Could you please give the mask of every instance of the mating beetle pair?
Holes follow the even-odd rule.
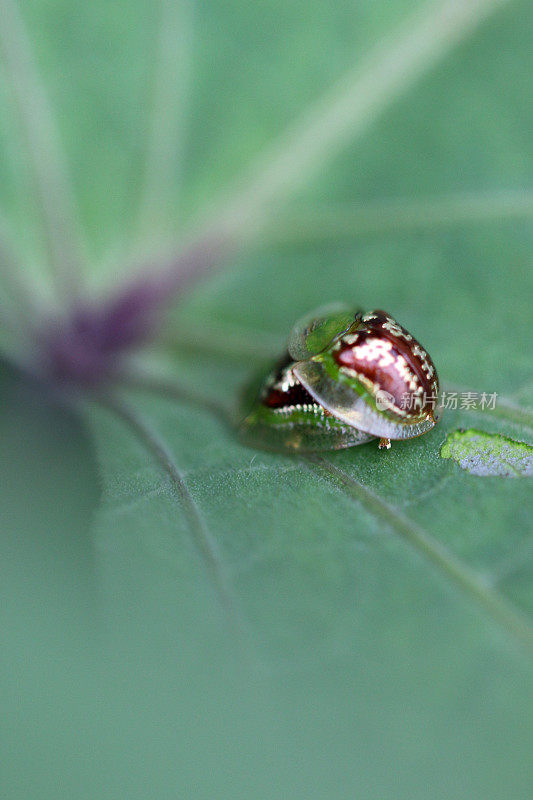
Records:
[[[380,439],[380,448],[390,448],[390,441],[417,437],[434,427],[436,420],[434,410],[439,388],[437,372],[427,352],[413,336],[384,311],[378,310],[365,313],[337,305],[323,308],[297,322],[289,337],[286,356],[250,391],[248,413],[241,425],[242,436],[251,444],[269,449],[303,452],[346,448],[367,442],[376,437]]]

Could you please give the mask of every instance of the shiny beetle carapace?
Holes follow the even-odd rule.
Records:
[[[247,414],[241,425],[241,433],[250,444],[273,450],[309,451],[341,449],[364,443],[376,437],[380,439],[380,448],[390,448],[390,441],[417,437],[433,428],[439,388],[437,372],[429,354],[411,334],[384,311],[378,310],[365,313],[337,305],[321,309],[297,322],[289,336],[287,353],[249,392]]]

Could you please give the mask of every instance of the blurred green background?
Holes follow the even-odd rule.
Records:
[[[1,0],[3,60],[0,75],[0,221],[34,310],[20,305],[2,261],[2,366],[0,376],[2,790],[2,798],[378,799],[531,797],[533,549],[529,479],[473,476],[438,454],[448,432],[470,427],[533,443],[531,337],[533,178],[533,7],[530,2],[377,0],[188,2]],[[42,202],[34,187],[34,162],[54,190],[55,167],[67,164],[80,226],[84,289],[97,297],[143,264],[155,275],[161,256],[219,223],[233,245],[213,273],[177,301],[157,342],[135,359],[142,369],[234,408],[241,385],[268,355],[276,356],[294,320],[314,306],[338,299],[389,310],[429,348],[443,382],[462,391],[499,392],[499,413],[448,411],[431,433],[381,454],[373,443],[328,457],[347,478],[348,488],[302,460],[245,449],[224,422],[201,405],[145,392],[118,390],[135,422],[87,397],[50,396],[21,370],[36,343],[24,343],[38,317],[60,307],[41,224]],[[52,190],[44,195],[69,246],[77,237]],[[192,519],[175,474],[179,473],[198,516]],[[456,563],[470,577],[462,589],[453,575]],[[17,103],[34,122],[22,129]],[[426,557],[420,536],[443,560]]]

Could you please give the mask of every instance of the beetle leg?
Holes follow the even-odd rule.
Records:
[[[391,449],[391,443],[390,439],[386,438],[381,438],[379,442],[378,448],[381,450],[383,449],[387,449],[387,450]]]

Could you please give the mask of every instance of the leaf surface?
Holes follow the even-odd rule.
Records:
[[[69,427],[55,408],[13,423],[35,434],[27,448],[42,477],[49,463],[60,464],[21,531],[42,532],[43,564],[51,565],[69,532],[84,530],[91,556],[74,551],[70,560],[82,573],[73,597],[53,593],[65,576],[37,572],[37,595],[24,583],[24,560],[16,548],[5,553],[11,598],[7,647],[12,655],[6,679],[9,759],[7,796],[71,797],[318,798],[527,798],[531,787],[533,613],[530,478],[476,477],[440,455],[441,446],[454,431],[469,428],[531,444],[531,215],[525,202],[519,215],[495,214],[502,191],[527,196],[533,179],[531,5],[520,1],[503,6],[388,103],[365,130],[283,197],[261,239],[236,253],[219,273],[199,285],[171,314],[163,343],[138,360],[143,369],[162,379],[167,391],[118,388],[111,402],[83,401]],[[181,90],[185,130],[166,176],[172,201],[150,209],[154,228],[142,247],[164,243],[242,174],[280,132],[317,104],[371,50],[423,5],[405,0],[389,3],[218,3],[205,0],[192,8],[190,86]],[[364,308],[385,307],[429,349],[447,391],[457,391],[458,409],[447,409],[432,432],[382,452],[372,443],[314,460],[254,451],[239,443],[230,424],[243,385],[269,354],[276,358],[294,322],[312,308],[336,301]],[[99,286],[136,247],[152,106],[158,8],[140,0],[73,7],[58,0],[28,2],[20,4],[57,119],[87,239],[89,281]],[[0,191],[12,237],[40,275],[45,270],[37,224],[25,211],[32,185],[23,181],[24,150],[11,117],[3,117]],[[355,204],[372,211],[370,230],[337,237],[327,233],[332,211]],[[275,218],[296,218],[308,210],[315,222],[308,242],[303,227],[276,237]],[[460,408],[462,393],[498,392],[496,411]],[[22,599],[30,594],[52,621],[48,647]],[[390,202],[401,203],[415,203],[418,223],[390,225]],[[461,214],[461,197],[489,197],[487,217]],[[29,479],[20,468],[6,488],[18,504]],[[435,224],[431,208],[444,200],[454,222]],[[16,439],[10,438],[3,464],[18,457]],[[180,400],[179,385],[202,399],[195,402]]]

